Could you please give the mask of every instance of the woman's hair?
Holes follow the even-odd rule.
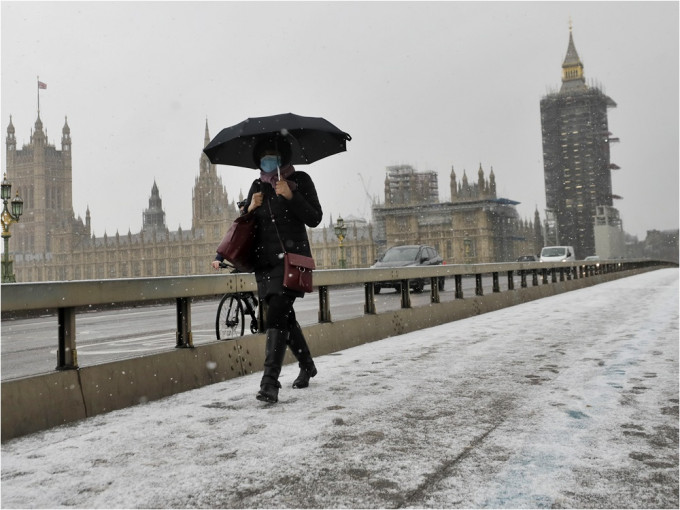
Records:
[[[282,136],[272,136],[274,137],[264,139],[258,142],[255,147],[253,152],[254,162],[259,167],[261,157],[266,152],[272,150],[278,152],[281,158],[281,166],[284,166],[290,163],[291,159],[291,146],[289,141]]]

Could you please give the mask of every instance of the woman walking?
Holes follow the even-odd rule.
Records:
[[[280,385],[278,380],[287,345],[299,362],[300,372],[293,384],[293,388],[306,388],[309,384],[309,380],[318,373],[302,331],[296,319],[293,305],[296,298],[303,297],[304,293],[284,287],[284,247],[286,252],[311,256],[306,227],[315,227],[322,221],[322,211],[313,182],[307,173],[296,171],[290,163],[291,149],[288,141],[282,136],[275,136],[256,144],[253,156],[261,171],[260,177],[252,183],[244,208],[255,216],[257,225],[254,258],[254,264],[259,298],[265,305],[266,344],[264,372],[256,399],[267,402],[277,402]],[[213,265],[218,265],[219,256]]]

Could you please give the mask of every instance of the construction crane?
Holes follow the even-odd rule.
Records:
[[[371,206],[373,204],[373,200],[368,191],[367,187],[361,174],[362,173],[356,173],[359,177],[366,196]],[[367,218],[366,212],[364,207],[364,209],[361,213],[361,214],[363,218]]]

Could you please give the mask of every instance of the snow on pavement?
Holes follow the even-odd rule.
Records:
[[[254,399],[261,375],[257,373],[10,441],[2,445],[2,508],[258,508],[386,508],[411,507],[458,508],[633,507],[678,508],[678,269],[663,269],[391,338],[317,358],[319,373],[307,390],[289,388],[298,371],[294,365],[284,366],[279,404],[267,405]]]

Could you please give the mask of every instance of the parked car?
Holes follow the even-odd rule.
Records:
[[[404,245],[390,248],[383,255],[372,267],[373,268],[420,266],[440,265],[444,263],[442,258],[433,247],[425,245]],[[419,293],[423,291],[425,285],[430,284],[430,278],[423,278],[421,279],[411,279],[409,284],[414,292]],[[373,284],[375,293],[380,293],[382,288],[393,288],[399,291],[401,286],[399,281],[386,281]],[[445,277],[440,277],[438,281],[438,286],[439,290],[444,290],[445,284]]]
[[[575,253],[572,246],[548,246],[542,248],[540,256],[540,262],[556,262],[575,261]]]
[[[517,262],[533,262],[538,261],[537,257],[534,255],[523,255],[519,257],[518,256]]]

